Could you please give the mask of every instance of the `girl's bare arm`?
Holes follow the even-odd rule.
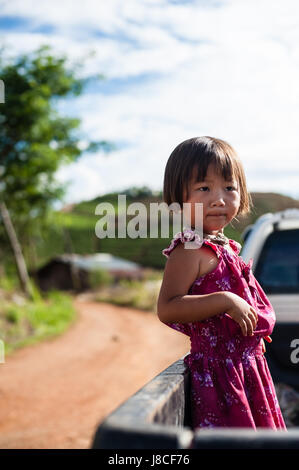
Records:
[[[217,292],[209,294],[199,295],[187,295],[188,291],[198,274],[201,258],[201,249],[186,249],[183,244],[179,244],[171,253],[166,263],[164,274],[157,305],[157,311],[159,319],[163,322],[184,322],[200,321],[223,312],[230,306],[228,292]]]
[[[188,290],[196,278],[200,267],[202,253],[200,249],[186,249],[183,244],[179,244],[171,253],[166,264],[162,283],[157,304],[157,311],[159,319],[164,323],[171,322],[179,322],[183,323],[197,321],[201,321],[224,312],[227,312],[240,326],[244,335],[251,335],[256,326],[257,319],[257,315],[252,306],[239,296],[229,291],[223,291],[200,295],[188,295]]]

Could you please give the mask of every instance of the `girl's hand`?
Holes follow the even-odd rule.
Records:
[[[237,322],[241,328],[243,335],[246,336],[246,335],[253,336],[258,320],[258,316],[254,308],[247,302],[241,297],[236,294],[229,292],[229,296],[228,296],[230,304],[229,308],[226,311],[230,316],[233,320]]]

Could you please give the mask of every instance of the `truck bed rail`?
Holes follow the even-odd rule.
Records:
[[[95,433],[92,445],[92,449],[246,449],[299,449],[299,428],[291,428],[288,432],[265,429],[254,430],[238,428],[225,428],[192,430],[190,416],[189,395],[190,379],[189,372],[183,361],[184,356],[160,373],[122,404],[100,423]]]

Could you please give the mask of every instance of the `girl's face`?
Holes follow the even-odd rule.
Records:
[[[182,201],[191,203],[191,226],[195,228],[195,203],[202,203],[203,217],[203,232],[210,234],[216,234],[219,232],[223,232],[223,228],[237,215],[240,204],[240,194],[237,181],[225,181],[222,176],[217,173],[212,165],[209,165],[204,182],[196,182],[196,169],[193,170],[193,175],[189,190],[189,199]]]

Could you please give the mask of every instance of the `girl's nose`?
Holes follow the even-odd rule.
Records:
[[[214,206],[221,206],[225,205],[225,203],[224,198],[220,195],[215,197],[212,200],[212,201],[211,205]]]

